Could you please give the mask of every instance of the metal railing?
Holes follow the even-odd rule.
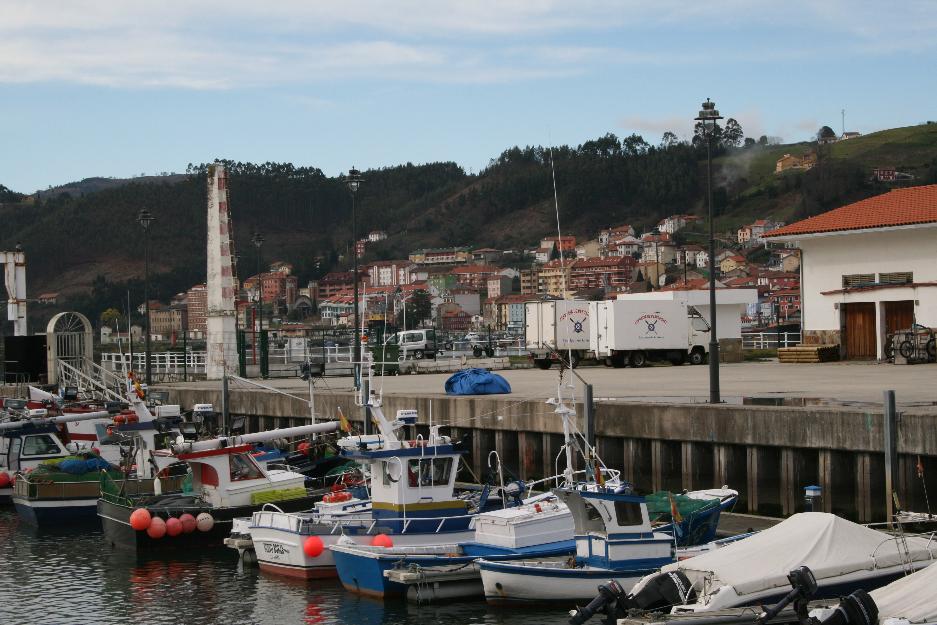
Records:
[[[802,339],[800,332],[760,332],[756,333],[742,333],[742,345],[743,349],[776,349],[779,347],[791,347],[799,345]]]
[[[207,351],[189,351],[184,353],[176,351],[165,351],[163,352],[151,352],[151,365],[153,377],[156,381],[182,380],[183,376],[205,376]],[[129,353],[108,352],[101,354],[101,363],[99,369],[105,373],[101,375],[114,375],[120,381],[126,370],[132,370],[139,374],[145,371],[145,352],[134,352],[132,361]]]
[[[92,397],[114,401],[124,401],[122,381],[115,375],[103,369],[89,360],[83,359],[79,367],[62,360],[57,360],[57,372],[59,383],[64,387],[76,387],[82,397]]]

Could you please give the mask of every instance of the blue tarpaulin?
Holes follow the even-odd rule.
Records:
[[[474,368],[461,370],[452,375],[445,383],[446,394],[459,395],[502,394],[511,393],[511,388],[509,384],[502,376],[480,368]]]

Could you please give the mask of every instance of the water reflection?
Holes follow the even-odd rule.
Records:
[[[417,606],[403,602],[384,603],[347,594],[336,580],[319,580],[308,582],[259,573],[256,568],[241,568],[231,550],[217,550],[207,554],[187,555],[174,551],[159,557],[142,558],[111,548],[103,539],[100,530],[52,533],[29,531],[20,525],[14,510],[2,508],[0,518],[0,624],[29,623],[40,625],[82,624],[209,625],[327,625],[331,624],[384,625],[435,624],[439,623],[544,625],[565,624],[568,618],[563,606],[539,610],[494,610],[481,601],[455,603],[444,606]]]

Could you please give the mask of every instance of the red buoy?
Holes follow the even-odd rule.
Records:
[[[297,447],[297,451],[300,453],[307,454],[309,451],[311,446],[309,442],[303,440]]]
[[[171,517],[166,520],[166,533],[171,537],[175,537],[183,533],[183,527],[182,523],[180,519],[173,517]]]
[[[389,535],[383,534],[378,534],[373,537],[370,543],[372,547],[373,546],[388,548],[393,547],[393,542]]]
[[[139,531],[145,530],[150,526],[152,518],[150,512],[144,508],[138,508],[132,512],[129,519],[130,525],[134,530]]]
[[[166,522],[160,517],[156,516],[151,519],[149,526],[146,531],[148,536],[153,539],[160,539],[166,534],[167,530]]]
[[[11,479],[9,474],[5,472],[0,472],[0,488],[5,488],[9,487],[11,483]]]
[[[324,543],[320,537],[314,535],[307,537],[303,544],[303,550],[306,556],[313,558],[319,557],[324,550]]]
[[[195,531],[197,527],[197,523],[195,517],[188,513],[183,513],[179,518],[183,528],[183,532],[187,534]]]

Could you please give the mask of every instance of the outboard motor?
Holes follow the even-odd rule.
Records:
[[[801,624],[811,622],[807,612],[807,604],[809,600],[815,593],[818,587],[815,577],[810,569],[804,565],[792,571],[788,574],[788,579],[792,587],[791,591],[774,606],[765,610],[758,618],[756,624],[762,625],[772,620],[789,604],[793,602],[795,612]]]
[[[628,596],[625,603],[625,607],[647,611],[655,611],[667,609],[675,605],[681,605],[691,603],[697,599],[697,592],[690,581],[682,571],[676,570],[669,572],[662,572],[649,580],[639,591]]]
[[[879,620],[878,609],[874,601],[866,591],[860,589],[843,598],[830,616],[820,621],[821,625],[876,625]]]
[[[571,617],[569,620],[569,625],[582,625],[597,613],[603,612],[609,616],[613,617],[617,616],[619,602],[625,598],[625,592],[617,582],[613,580],[609,580],[608,584],[598,585],[599,594],[586,606],[570,612]]]

